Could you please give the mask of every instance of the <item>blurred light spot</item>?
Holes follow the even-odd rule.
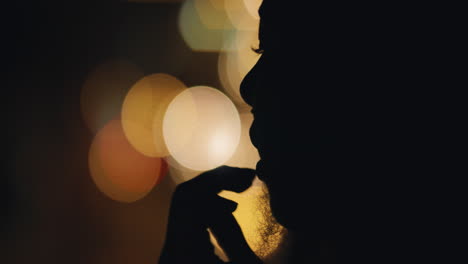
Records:
[[[161,182],[169,172],[169,165],[166,160],[161,158],[161,164],[159,172],[159,176],[155,184],[155,186],[156,186],[161,183]]]
[[[233,29],[233,27],[230,23],[230,21],[224,8],[223,0],[214,1],[210,0],[194,0],[194,2],[198,16],[200,17],[200,21],[204,24],[203,25],[210,29]]]
[[[184,91],[177,96],[170,104],[164,117],[163,130],[164,139],[171,155],[175,159],[182,165],[189,169],[202,171],[211,169],[221,165],[231,157],[235,150],[239,142],[240,136],[240,119],[236,108],[230,99],[220,91],[206,86],[195,86]]]
[[[167,163],[169,166],[169,175],[176,184],[178,184],[189,180],[199,175],[202,171],[194,170],[186,167],[182,165],[178,162],[171,156],[169,156],[164,158]]]
[[[243,79],[246,75],[257,62],[261,56],[252,51],[252,48],[258,48],[258,31],[239,31],[228,40],[226,40],[226,45],[230,46],[230,48],[225,48],[226,51],[219,54],[218,61],[218,74],[224,90],[237,105],[246,105],[240,94],[240,85]]]
[[[258,10],[262,2],[262,0],[243,0],[243,2],[245,6],[246,9],[249,13],[255,20],[259,20],[260,18],[258,12]]]
[[[223,3],[227,0],[209,0],[210,3],[211,1],[212,6],[218,10],[224,10],[225,8],[224,9],[225,4]]]
[[[257,30],[259,23],[259,16],[253,15],[248,9],[244,2],[246,0],[225,0],[224,2],[226,11],[231,22],[233,26],[239,30]],[[251,7],[249,7],[253,9],[257,3],[258,0],[255,0]],[[250,1],[252,0],[247,0]]]
[[[222,49],[225,35],[229,35],[232,30],[224,22],[222,11],[214,8],[209,9],[202,6],[208,6],[208,3],[203,4],[200,2],[199,7],[201,15],[203,15],[203,20],[200,16],[195,0],[188,0],[183,3],[179,13],[178,24],[181,35],[188,46],[194,51],[217,52]],[[214,28],[209,28],[208,25]]]
[[[126,94],[133,84],[145,75],[134,65],[128,62],[116,60],[104,63],[95,68],[87,77],[85,82],[81,90],[81,96],[80,100],[82,116],[86,124],[91,131],[95,133],[114,117],[120,113],[122,104]]]
[[[97,134],[93,140],[89,153],[89,166],[91,175],[98,188],[105,194],[112,199],[123,202],[133,202],[142,198],[151,191],[154,186],[161,181],[167,172],[167,165],[163,159],[146,157],[134,149],[127,140],[124,134],[121,122],[120,120],[112,120],[102,129]]]
[[[234,154],[225,164],[229,166],[249,168],[255,169],[257,163],[260,159],[257,149],[252,145],[249,134],[250,127],[253,121],[253,117],[252,113],[245,111],[247,112],[240,113],[241,127],[241,135],[239,144]]]
[[[185,89],[187,88],[183,83],[171,75],[159,73],[150,75],[138,81],[131,89],[125,98],[122,109],[122,121],[125,134],[134,148],[143,154],[152,157],[163,157],[169,154],[163,138],[162,125],[165,112],[172,99]]]

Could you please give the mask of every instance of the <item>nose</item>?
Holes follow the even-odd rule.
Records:
[[[262,57],[260,57],[258,61],[246,75],[242,81],[240,85],[240,93],[244,101],[251,106],[254,107],[255,101],[255,96],[256,86],[258,85],[259,65]]]

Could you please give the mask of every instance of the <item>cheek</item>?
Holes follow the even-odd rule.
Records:
[[[298,216],[303,209],[300,200],[295,200],[289,191],[284,189],[280,186],[277,188],[271,186],[269,187],[270,203],[271,212],[276,221],[285,227],[290,228],[295,225],[296,220]]]

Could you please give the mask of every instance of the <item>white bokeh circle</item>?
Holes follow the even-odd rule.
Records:
[[[175,97],[168,107],[163,120],[163,134],[165,142],[171,156],[181,165],[193,170],[202,171],[212,169],[223,164],[231,158],[235,151],[239,143],[241,131],[241,127],[239,114],[234,104],[227,96],[217,89],[205,86],[195,86],[184,91]]]

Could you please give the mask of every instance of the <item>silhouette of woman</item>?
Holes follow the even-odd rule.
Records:
[[[430,134],[424,133],[428,108],[421,99],[421,89],[436,80],[426,74],[434,72],[434,64],[426,56],[432,45],[427,45],[426,27],[421,26],[422,21],[430,22],[420,13],[415,13],[412,6],[393,6],[375,3],[312,3],[302,6],[283,1],[264,0],[259,10],[260,20],[259,36],[261,57],[241,83],[241,95],[252,108],[254,119],[250,132],[252,142],[259,152],[261,159],[255,170],[222,166],[177,186],[172,202],[166,239],[160,263],[220,263],[209,241],[207,228],[211,229],[232,263],[312,263],[334,263],[339,259],[379,262],[399,257],[404,252],[414,250],[423,237],[412,220],[416,206],[411,196],[415,189],[415,174],[432,170],[435,163],[427,163],[432,153],[424,142]],[[216,195],[222,189],[242,192],[249,187],[255,174],[267,187],[272,216],[277,223],[286,229],[283,242],[274,258],[261,260],[250,250],[231,212],[235,210],[236,204]]]

